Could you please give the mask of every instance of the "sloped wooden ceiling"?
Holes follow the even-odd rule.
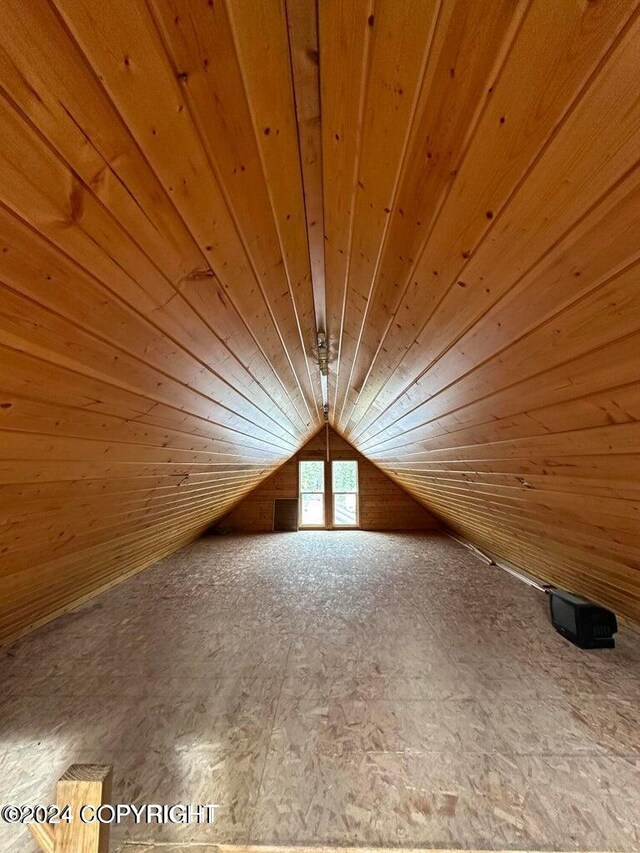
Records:
[[[321,425],[323,401],[316,347],[318,330],[329,335],[329,420],[341,434],[459,532],[527,569],[594,596],[639,619],[640,255],[640,6],[627,0],[245,0],[0,0],[0,214],[1,454],[0,636],[7,637],[180,546],[213,522],[307,441]]]

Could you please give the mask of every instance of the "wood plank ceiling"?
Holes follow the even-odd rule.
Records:
[[[329,343],[329,419],[338,431],[455,530],[532,572],[588,594],[640,620],[640,286],[640,6],[637,0],[314,0],[0,0],[0,238],[1,452],[0,637],[9,637],[177,548],[220,517],[307,441],[323,423],[323,398],[317,360],[317,331],[326,331]]]

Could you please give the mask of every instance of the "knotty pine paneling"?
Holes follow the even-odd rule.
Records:
[[[413,111],[399,108],[406,93],[400,62],[385,80],[399,107],[378,112],[378,99],[367,97],[383,67],[376,62],[377,39],[389,41],[375,14],[358,76],[361,117],[340,158],[331,147],[323,151],[326,196],[358,199],[333,209],[332,232],[349,236],[349,244],[335,242],[343,273],[329,284],[336,290],[331,339],[339,358],[332,363],[333,423],[346,438],[459,533],[529,571],[604,602],[629,618],[640,619],[640,329],[638,212],[640,208],[640,81],[637,60],[640,50],[640,12],[637,2],[602,4],[534,0],[518,3],[443,3],[439,7]],[[379,174],[367,167],[367,150],[391,133],[407,142]],[[332,53],[324,68],[323,89],[330,96],[359,56]],[[321,33],[351,33],[341,4],[328,2],[321,7]],[[342,103],[327,96],[323,120],[328,128],[340,123]],[[370,209],[388,221],[376,226]]]
[[[256,35],[233,26],[227,6],[168,2],[104,7],[90,3],[7,2],[1,3],[0,62],[0,380],[1,454],[0,640],[14,636],[74,602],[159,559],[208,527],[314,434],[321,423],[319,378],[311,355],[316,336],[292,83],[285,73],[289,63],[285,14],[272,21],[274,61],[250,87],[247,45]],[[267,92],[278,90],[281,100],[271,116],[273,142],[267,147],[264,129]]]
[[[274,500],[282,498],[298,499],[298,463],[302,460],[321,460],[329,463],[333,460],[354,460],[358,462],[359,489],[359,529],[372,531],[427,530],[436,529],[438,525],[434,516],[402,488],[392,481],[331,428],[323,428],[303,448],[252,492],[228,515],[220,523],[221,528],[241,532],[267,532],[273,530],[273,512]],[[325,485],[328,494],[330,479],[330,464],[325,467]],[[329,516],[330,500],[327,500],[327,528],[331,527]]]
[[[0,0],[0,522],[0,640],[9,638],[175,549],[224,517],[257,487],[252,507],[282,479],[289,491],[292,460],[321,427],[323,399],[314,353],[319,328],[329,335],[329,423],[375,466],[362,464],[378,506],[392,506],[396,493],[380,469],[450,527],[522,568],[613,606],[620,614],[640,621],[640,328],[638,211],[640,207],[640,4],[635,0],[477,0],[398,0],[248,1],[129,0]],[[380,530],[383,512],[365,521]]]

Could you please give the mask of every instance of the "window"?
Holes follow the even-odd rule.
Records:
[[[359,523],[358,490],[358,468],[357,461],[335,461],[331,462],[332,527],[337,528],[357,527]],[[312,460],[299,461],[299,512],[301,528],[325,528],[325,461]]]
[[[299,466],[299,482],[301,527],[325,527],[324,466],[324,461],[300,461]]]
[[[333,527],[354,527],[358,525],[358,469],[356,461],[333,461],[332,466],[333,516]]]

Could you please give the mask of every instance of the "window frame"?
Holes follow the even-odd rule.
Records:
[[[332,459],[330,472],[331,480],[331,495],[332,527],[340,529],[360,529],[360,502],[359,498],[360,494],[359,471],[358,459]],[[348,462],[352,463],[355,467],[356,489],[347,491],[342,490],[338,491],[334,489],[334,465],[337,463],[343,463]],[[355,524],[342,524],[336,522],[336,506],[335,501],[336,495],[342,495],[340,494],[355,495],[355,503],[356,507],[355,520]]]
[[[299,529],[326,529],[327,523],[326,500],[326,475],[325,464],[323,460],[311,459],[306,459],[298,461],[298,493],[299,515]],[[307,524],[303,523],[303,495],[322,495],[322,522],[319,524]],[[302,490],[302,466],[309,463],[321,466],[322,474],[322,483],[323,487],[322,491],[316,491]]]

